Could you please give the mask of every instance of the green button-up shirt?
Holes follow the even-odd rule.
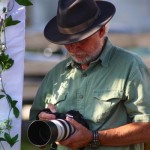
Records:
[[[134,54],[132,54],[125,50],[115,46],[114,47],[108,39],[104,48],[99,58],[95,61],[91,63],[89,69],[85,71],[80,69],[80,66],[76,64],[69,58],[65,60],[60,63],[46,75],[38,91],[32,106],[30,114],[30,119],[34,120],[37,113],[44,108],[45,108],[48,103],[56,104],[57,111],[64,113],[70,110],[78,110],[84,117],[88,122],[91,130],[97,130],[95,129],[103,130],[118,127],[126,124],[130,122],[150,122],[150,71],[147,66],[143,63],[139,57]],[[105,147],[101,146],[96,150],[143,150],[143,144],[134,145],[122,147]],[[58,150],[67,150],[69,149],[58,145]],[[86,148],[87,150],[91,148]]]

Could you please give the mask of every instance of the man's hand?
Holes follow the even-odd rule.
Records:
[[[69,117],[66,117],[66,120],[75,127],[76,130],[74,134],[73,132],[73,136],[72,134],[67,140],[58,142],[56,143],[73,149],[81,148],[86,146],[91,142],[93,137],[92,136],[92,132],[82,125],[73,119]]]
[[[53,114],[49,114],[45,112],[42,112],[38,115],[40,121],[41,120],[49,120],[56,119],[55,115]],[[56,109],[54,105],[52,104],[48,104],[48,107],[46,108],[50,109],[51,112],[55,113],[56,111]]]
[[[49,120],[56,119],[55,115],[53,114],[49,114],[45,112],[42,112],[38,115],[40,121],[41,120]],[[50,109],[51,112],[55,113],[56,111],[56,109],[54,105],[52,104],[48,104],[48,107],[46,108]],[[45,146],[41,146],[38,148],[43,149],[45,148]]]

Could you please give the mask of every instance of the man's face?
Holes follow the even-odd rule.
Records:
[[[98,32],[93,35],[82,41],[75,43],[65,45],[65,46],[67,49],[70,55],[73,59],[76,62],[82,64],[88,64],[96,59],[99,55],[101,51],[102,46],[102,42],[101,42],[102,40],[100,39],[99,32]]]

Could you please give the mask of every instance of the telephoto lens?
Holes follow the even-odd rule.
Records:
[[[28,130],[28,137],[30,142],[34,145],[39,147],[41,146],[45,146],[49,143],[51,144],[57,141],[65,140],[66,139],[75,132],[75,128],[69,123],[66,120],[62,119],[57,119],[55,120],[47,121],[43,121],[37,120],[32,122],[29,127]]]

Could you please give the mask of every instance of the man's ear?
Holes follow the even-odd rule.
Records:
[[[101,39],[105,34],[106,32],[106,29],[105,25],[101,27],[99,31],[99,35]]]

